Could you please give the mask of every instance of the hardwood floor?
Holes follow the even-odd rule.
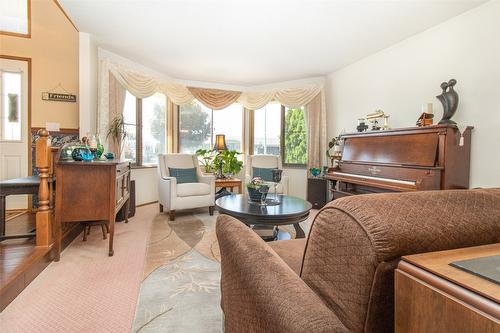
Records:
[[[36,247],[34,239],[13,239],[0,242],[0,311],[4,309],[51,261],[50,247]],[[35,223],[35,214],[22,214],[6,222],[6,233],[11,234],[26,233],[33,230]]]
[[[0,259],[1,278],[0,281],[0,310],[2,310],[28,285],[51,262],[51,247],[34,246],[28,244],[22,245],[18,244],[1,246]]]

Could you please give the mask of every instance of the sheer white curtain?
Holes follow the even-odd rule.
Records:
[[[305,111],[305,115],[307,138],[307,149],[308,161],[307,165],[308,169],[315,167],[321,168],[327,164],[326,157],[327,138],[326,129],[326,112],[324,92],[323,90],[313,98],[310,102],[306,104]]]
[[[123,114],[126,94],[126,90],[116,79],[113,75],[109,75],[109,112],[108,114],[109,120],[107,121],[111,122],[117,115]],[[113,140],[109,140],[108,145],[108,149],[113,152],[114,152],[118,159],[117,153],[120,149],[115,146],[115,142]],[[107,131],[102,134],[106,137]]]

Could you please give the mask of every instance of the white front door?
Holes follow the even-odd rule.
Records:
[[[15,60],[0,58],[0,179],[3,180],[28,176],[28,155],[30,138],[28,131],[28,61]],[[7,209],[24,209],[28,208],[28,195],[7,196]]]

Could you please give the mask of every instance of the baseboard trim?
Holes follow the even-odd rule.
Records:
[[[153,204],[158,203],[158,200],[155,201],[144,203],[137,205],[136,206],[136,207],[140,207],[149,205]]]

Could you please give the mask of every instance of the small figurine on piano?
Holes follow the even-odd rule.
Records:
[[[390,129],[388,123],[388,121],[389,115],[386,115],[383,110],[379,109],[372,113],[367,115],[366,118],[371,124],[372,126],[371,130],[373,131],[384,130],[388,130]],[[380,119],[384,121],[384,123],[381,127],[379,124]]]
[[[428,103],[423,105],[422,106],[422,113],[418,119],[416,123],[417,127],[429,126],[433,124],[433,116],[434,118],[433,109],[433,105],[432,103]]]

